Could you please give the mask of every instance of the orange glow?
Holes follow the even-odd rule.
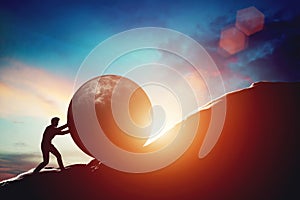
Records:
[[[145,151],[143,144],[145,143],[146,139],[137,138],[129,135],[122,130],[118,125],[115,120],[113,114],[111,104],[112,93],[116,86],[120,80],[120,77],[114,76],[113,80],[108,79],[104,78],[99,79],[99,87],[110,85],[112,89],[102,96],[102,103],[95,104],[96,112],[98,119],[99,124],[106,135],[114,144],[128,151],[136,152]],[[133,96],[130,100],[129,105],[136,103],[139,105],[138,107],[134,106],[129,106],[129,111],[133,121],[142,126],[143,126],[149,123],[149,119],[148,119],[150,108],[151,110],[151,104],[146,94],[141,89],[137,89],[133,94]],[[117,97],[116,101],[125,101],[121,98],[124,94],[130,92],[131,87],[138,87],[135,83],[126,78],[122,79],[124,86],[126,85],[121,92]],[[108,81],[111,83],[104,83]]]
[[[131,97],[130,98],[129,104],[129,108],[128,108],[130,116],[133,122],[137,124],[137,125],[141,127],[145,127],[151,124],[151,114],[150,116],[151,108],[151,103],[144,91],[140,88],[138,86],[138,89],[134,91]]]
[[[211,109],[209,108],[193,115],[181,124],[185,131],[189,131],[190,123],[201,115],[197,136],[189,149],[177,161],[165,168],[154,172],[141,174],[134,174],[119,172],[103,165],[99,171],[99,176],[95,178],[94,185],[101,188],[106,198],[117,199],[123,198],[125,194],[130,194],[130,198],[157,199],[259,199],[275,199],[287,183],[292,183],[298,168],[297,154],[299,149],[298,138],[299,123],[290,123],[297,121],[295,107],[298,101],[297,94],[297,88],[288,88],[288,92],[283,88],[271,90],[270,88],[255,87],[227,95],[228,113],[220,139],[212,151],[203,159],[198,159],[198,153],[201,146],[211,118]],[[291,126],[292,131],[286,132],[286,124]],[[282,102],[290,101],[292,103],[282,107]],[[276,107],[278,115],[274,115],[274,107]],[[289,112],[284,119],[280,116]]]
[[[108,93],[102,98],[102,103],[96,104],[96,111],[99,123],[104,132],[109,139],[116,145],[125,150],[132,152],[140,153],[145,152],[151,152],[160,149],[174,139],[178,130],[178,128],[173,129],[166,134],[165,134],[157,140],[149,145],[145,146],[144,145],[148,138],[139,138],[138,135],[135,137],[127,133],[117,124],[112,111],[111,100],[112,94]],[[140,87],[130,80],[128,79],[115,76],[109,76],[115,79],[109,83],[112,88],[111,91],[119,93],[115,96],[115,101],[124,101],[123,97],[130,92],[131,92],[132,88],[137,88],[132,94],[130,98],[128,111],[132,121],[138,126],[143,128],[151,124],[151,104],[145,92]],[[99,87],[107,85],[106,81],[106,77],[102,77],[99,81]],[[144,131],[149,131],[142,134],[150,135],[149,129],[145,129]],[[122,88],[117,90],[117,92],[115,88],[120,84]]]

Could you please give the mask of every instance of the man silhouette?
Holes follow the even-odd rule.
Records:
[[[51,119],[51,125],[47,126],[43,134],[43,138],[41,144],[41,148],[43,156],[43,162],[42,162],[35,168],[34,173],[38,172],[43,168],[49,163],[49,154],[50,152],[56,156],[60,169],[63,170],[65,169],[62,160],[61,155],[59,152],[51,142],[53,138],[57,135],[63,135],[69,133],[69,130],[67,130],[63,131],[63,129],[67,128],[67,124],[64,125],[60,127],[57,127],[60,119],[57,117],[55,117]]]

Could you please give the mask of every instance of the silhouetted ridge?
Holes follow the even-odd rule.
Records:
[[[189,121],[200,114],[200,125],[195,139],[191,146],[180,159],[168,167],[154,172],[142,174],[135,174],[125,173],[109,168],[95,160],[86,165],[82,164],[69,166],[64,172],[54,169],[43,170],[40,174],[32,175],[28,172],[14,179],[2,182],[0,188],[1,199],[140,199],[300,199],[299,191],[300,145],[300,125],[299,121],[300,105],[300,83],[277,83],[259,82],[246,89],[226,94],[227,112],[223,130],[218,142],[211,152],[203,159],[198,159],[198,154],[211,117],[211,111],[209,107],[192,115],[186,119],[184,123],[188,127]],[[210,106],[217,106],[217,101]]]

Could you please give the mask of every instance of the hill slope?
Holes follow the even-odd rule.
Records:
[[[159,171],[143,174],[132,174],[120,172],[109,168],[104,165],[100,165],[95,161],[86,165],[74,165],[62,172],[53,169],[44,171],[35,175],[28,173],[13,180],[2,182],[0,188],[0,196],[12,199],[72,199],[195,199],[300,199],[298,189],[300,185],[299,181],[300,157],[300,123],[299,119],[300,107],[300,83],[256,83],[252,87],[226,95],[227,109],[226,118],[222,134],[213,150],[203,159],[199,159],[198,155],[210,118],[210,108],[201,111],[191,116],[184,122],[187,128],[189,122],[197,115],[201,114],[201,126],[198,130],[196,138],[185,154],[173,164]],[[217,106],[217,102],[211,106]]]

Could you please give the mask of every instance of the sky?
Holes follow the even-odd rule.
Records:
[[[50,122],[51,117],[58,115],[61,119],[61,124],[65,123],[68,106],[74,92],[74,86],[75,78],[81,64],[89,53],[101,42],[116,34],[130,29],[144,27],[161,27],[175,30],[187,35],[201,44],[213,59],[220,71],[224,81],[226,92],[247,87],[253,82],[260,81],[300,81],[300,13],[296,1],[286,0],[264,1],[254,0],[234,1],[216,1],[212,0],[184,1],[124,1],[120,0],[100,1],[28,1],[2,0],[0,8],[0,180],[9,177],[33,167],[41,160],[40,141],[44,129]],[[265,15],[264,29],[248,37],[248,44],[246,49],[236,54],[226,57],[219,53],[218,46],[221,31],[235,24],[236,11],[253,5]],[[70,136],[66,135],[53,140],[62,154],[66,164],[89,162],[91,158],[87,156],[75,145]],[[56,166],[55,162],[51,165]]]

